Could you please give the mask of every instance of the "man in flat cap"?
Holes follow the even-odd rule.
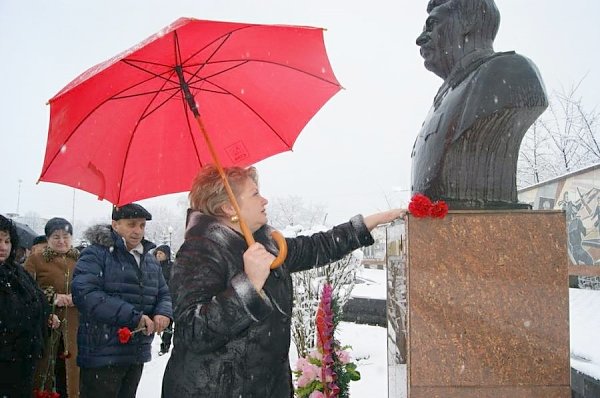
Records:
[[[84,237],[91,243],[82,254],[75,268],[72,290],[74,302],[80,313],[80,325],[78,333],[78,353],[77,362],[81,369],[80,397],[85,398],[106,397],[135,398],[144,363],[151,360],[151,343],[155,333],[161,333],[172,321],[172,306],[169,291],[157,260],[148,252],[156,246],[144,239],[145,225],[153,216],[139,204],[133,203],[112,209],[112,226],[97,225],[87,230]]]

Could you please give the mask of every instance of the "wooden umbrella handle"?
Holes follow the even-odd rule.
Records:
[[[250,246],[255,243],[253,236],[245,221],[242,217],[240,208],[216,153],[199,114],[189,90],[186,92],[187,87],[183,81],[181,86],[186,94],[186,98],[198,124],[214,162],[222,180],[231,203],[239,220],[240,228],[248,246]],[[270,234],[279,247],[279,254],[270,266],[271,269],[279,268],[285,260],[287,256],[287,244],[282,234],[278,231],[274,231]],[[183,80],[183,76],[178,72],[180,76],[180,80]]]
[[[270,267],[271,269],[275,269],[282,265],[285,260],[287,256],[287,244],[284,236],[279,232],[279,231],[275,230],[271,232],[271,236],[276,242],[279,249],[279,253],[273,262]]]

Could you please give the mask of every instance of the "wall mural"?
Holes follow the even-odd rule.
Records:
[[[564,210],[567,222],[568,246],[568,251],[571,262],[577,265],[595,265],[600,266],[600,164],[599,164],[523,189],[519,191],[519,201],[530,204],[534,210]],[[600,289],[600,277],[578,277],[579,287],[586,288]]]

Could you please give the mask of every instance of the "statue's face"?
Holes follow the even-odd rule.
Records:
[[[462,25],[458,20],[458,15],[452,8],[452,2],[448,2],[434,8],[429,14],[422,33],[418,37],[416,42],[420,49],[421,56],[424,58],[424,64],[427,69],[444,79],[446,79],[454,66],[463,55],[463,38]]]

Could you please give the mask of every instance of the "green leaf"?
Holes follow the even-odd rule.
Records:
[[[306,386],[297,388],[295,393],[298,398],[306,398],[314,391],[319,390],[317,391],[322,391],[323,387],[323,384],[317,380],[313,380],[312,382],[307,385]]]
[[[353,371],[348,371],[347,375],[348,374],[350,378],[350,380],[355,381],[360,380],[361,377],[360,372],[352,370]]]

